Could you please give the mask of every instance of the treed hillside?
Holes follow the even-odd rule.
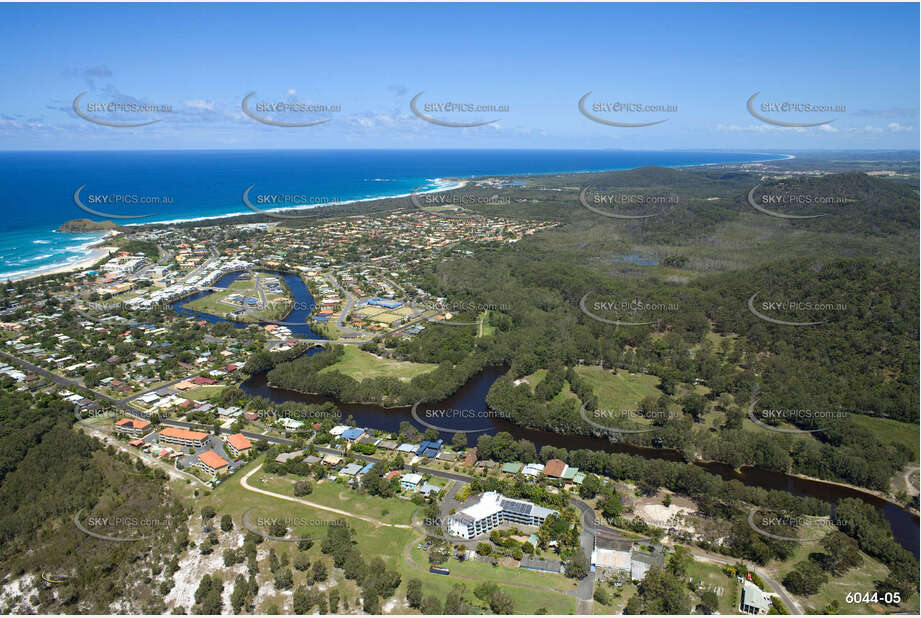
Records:
[[[796,222],[805,230],[820,232],[843,232],[884,237],[903,233],[907,230],[917,230],[919,221],[917,192],[907,185],[854,172],[817,177],[798,178],[791,180],[772,180],[759,187],[754,196],[758,204],[761,194],[786,199],[786,204],[767,205],[770,210],[785,214],[808,215],[826,213],[823,217]],[[812,200],[834,198],[836,202],[805,206],[796,206],[793,198],[808,198]]]
[[[782,262],[700,281],[700,287],[713,296],[707,299],[708,317],[713,320],[717,332],[743,334],[743,348],[752,360],[752,368],[761,376],[762,392],[758,400],[773,408],[793,408],[805,405],[818,409],[840,409],[911,422],[918,422],[918,269],[894,263],[859,259],[824,262],[808,260]],[[772,317],[794,322],[825,321],[819,325],[795,327],[771,323],[755,316],[747,307],[747,299],[758,292],[757,309],[763,301],[793,301],[832,305],[834,309],[766,311]]]
[[[4,613],[110,613],[115,606],[143,613],[159,613],[164,610],[160,585],[172,575],[171,563],[187,539],[187,514],[170,498],[162,472],[152,470],[73,429],[73,405],[49,395],[33,396],[12,390],[6,379],[0,390],[0,553],[0,581],[15,586],[31,579],[30,592],[0,610]],[[74,517],[82,509],[81,522],[93,517],[136,517],[169,524],[111,530],[117,534],[149,534],[151,539],[133,542],[115,542],[87,536],[75,526]],[[43,582],[42,573],[55,583]]]
[[[393,404],[443,398],[485,363],[508,365],[510,373],[494,385],[488,401],[521,424],[550,431],[600,435],[578,416],[581,403],[591,410],[597,402],[593,388],[571,370],[582,363],[658,376],[660,395],[644,404],[648,411],[678,409],[680,417],[650,432],[621,438],[639,444],[672,447],[692,456],[795,472],[881,489],[912,456],[905,448],[854,424],[845,414],[812,435],[766,434],[743,424],[748,407],[755,402],[768,408],[832,410],[918,423],[918,263],[880,256],[916,256],[918,247],[894,241],[917,233],[917,196],[904,184],[853,173],[787,181],[787,190],[850,195],[860,207],[846,215],[793,223],[756,212],[746,201],[754,175],[644,168],[627,172],[578,175],[578,182],[604,190],[620,187],[630,191],[676,192],[701,205],[682,209],[675,228],[608,220],[566,200],[565,191],[522,190],[527,206],[511,206],[507,212],[554,213],[565,225],[511,246],[480,248],[473,256],[441,261],[418,275],[416,284],[433,294],[453,301],[501,307],[488,315],[495,334],[475,339],[471,329],[431,326],[412,341],[383,341],[398,359],[441,364],[436,372],[405,383],[384,378],[360,382],[335,373],[320,374],[305,360],[279,365],[269,376],[272,383],[349,399]],[[697,247],[701,255],[724,260],[723,272],[699,271],[679,261],[647,268],[614,263],[597,252],[607,235],[629,251],[635,235],[678,242],[692,230],[705,230],[714,240],[712,247]],[[724,259],[725,237],[758,237],[759,248],[734,264]],[[546,368],[554,378],[538,394],[511,381]],[[665,309],[625,315],[608,304],[636,299]],[[575,192],[573,175],[541,180]],[[715,433],[703,425],[701,413],[719,414]],[[704,403],[687,397],[696,383],[705,387]],[[806,418],[789,421],[806,429],[817,428]],[[576,398],[557,398],[565,382]],[[775,324],[769,320],[818,323],[804,326]],[[654,323],[638,326],[610,324],[625,320]],[[581,243],[575,229],[593,236]],[[643,245],[645,252],[665,245]],[[787,248],[798,245],[792,258]]]

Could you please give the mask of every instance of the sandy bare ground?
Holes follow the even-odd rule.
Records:
[[[225,613],[231,613],[230,598],[236,576],[241,574],[248,578],[247,566],[245,562],[229,567],[224,567],[223,558],[223,549],[241,547],[244,537],[243,532],[236,529],[226,533],[218,532],[220,543],[209,555],[202,555],[199,548],[207,536],[194,527],[190,532],[190,540],[196,543],[196,548],[189,548],[179,562],[179,570],[172,576],[175,585],[163,600],[170,608],[184,607],[186,612],[190,612],[195,603],[194,596],[201,579],[205,574],[222,576],[224,585],[223,596]]]
[[[635,514],[648,524],[662,528],[672,527],[689,532],[694,532],[693,528],[684,523],[684,519],[696,511],[696,505],[691,501],[685,498],[673,495],[671,504],[667,507],[663,504],[664,492],[660,492],[656,496],[642,499],[636,502],[633,508]]]
[[[31,575],[25,574],[20,577],[12,580],[0,586],[0,608],[4,608],[10,606],[11,613],[35,613],[36,610],[32,606],[29,600],[34,592],[35,578]],[[18,603],[14,606],[12,601],[18,597]]]

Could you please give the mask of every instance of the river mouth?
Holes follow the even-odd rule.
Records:
[[[436,422],[447,430],[440,430],[440,437],[450,442],[457,430],[465,432],[471,446],[480,435],[508,432],[517,440],[524,439],[531,441],[538,450],[547,445],[573,450],[582,449],[636,455],[644,457],[683,462],[684,458],[680,452],[670,449],[639,446],[593,437],[557,433],[525,428],[488,414],[486,396],[493,383],[507,371],[507,367],[493,366],[485,369],[474,376],[453,395],[441,401],[426,405],[427,410],[461,410],[472,414],[454,415]],[[902,508],[865,491],[818,480],[806,479],[771,470],[746,467],[736,470],[727,464],[716,462],[692,462],[697,466],[726,480],[737,480],[748,486],[784,491],[799,496],[813,497],[833,504],[844,498],[858,498],[874,506],[881,511],[892,528],[894,536],[903,547],[919,558],[919,518]],[[408,422],[422,433],[428,428],[412,414],[412,407],[386,408],[373,404],[339,402],[326,396],[301,393],[268,385],[265,372],[252,376],[241,384],[241,389],[249,395],[258,396],[279,404],[290,401],[311,404],[333,403],[341,410],[341,419],[352,417],[358,426],[399,434],[401,422]]]

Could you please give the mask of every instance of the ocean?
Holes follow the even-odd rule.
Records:
[[[781,159],[786,157],[778,154],[674,151],[564,150],[287,150],[283,151],[214,151],[0,152],[0,191],[4,224],[0,230],[0,279],[35,274],[87,258],[87,247],[104,236],[98,233],[66,234],[53,231],[62,223],[76,218],[107,219],[123,224],[187,220],[253,212],[242,201],[243,192],[253,185],[249,200],[260,209],[308,204],[315,205],[409,194],[417,188],[439,188],[438,179],[449,177],[576,172],[627,169],[651,165],[671,167]],[[77,205],[73,196],[79,188],[79,202],[102,216],[94,216]],[[276,196],[281,202],[257,202],[258,197]]]

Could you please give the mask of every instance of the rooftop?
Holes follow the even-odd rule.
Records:
[[[209,467],[213,469],[219,469],[230,464],[214,451],[207,451],[199,455],[199,459]]]
[[[235,449],[240,450],[245,450],[251,448],[252,445],[249,439],[247,439],[241,432],[236,434],[232,434],[227,437],[227,442],[231,444]]]
[[[194,431],[173,427],[167,427],[160,432],[160,435],[174,438],[192,440],[196,441],[204,439],[208,437],[208,433]]]

